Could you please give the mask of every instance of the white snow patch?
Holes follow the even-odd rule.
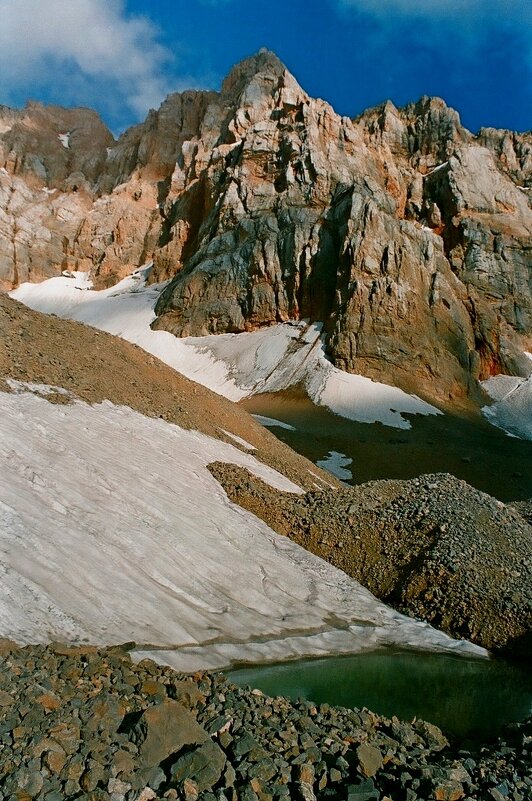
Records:
[[[224,429],[220,429],[224,434],[249,451],[256,450],[256,447],[248,442],[244,439]]]
[[[409,429],[412,425],[402,414],[441,414],[439,410],[414,395],[410,395],[397,388],[343,372],[334,367],[325,356],[320,326],[302,323],[280,324],[249,333],[217,335],[179,339],[167,332],[151,330],[150,324],[155,318],[154,307],[164,285],[145,286],[151,265],[146,265],[110,289],[94,291],[88,273],[74,273],[37,284],[24,283],[10,295],[34,309],[87,323],[137,344],[186,376],[235,401],[262,392],[277,392],[295,385],[302,385],[314,402],[352,420],[370,423],[379,422],[396,428]]]
[[[39,284],[23,283],[10,295],[35,310],[82,322],[123,338],[139,346],[188,377],[234,400],[238,400],[250,393],[239,388],[229,376],[229,367],[206,351],[201,350],[192,344],[199,341],[179,339],[166,331],[154,331],[149,327],[155,318],[154,307],[162,289],[161,285],[146,286],[146,280],[152,265],[147,266],[136,271],[113,287],[99,291],[93,291],[89,273],[68,271],[63,276],[50,279]]]
[[[0,393],[0,631],[19,642],[88,641],[105,644],[128,640],[165,650],[153,655],[180,668],[221,667],[242,658],[259,660],[376,647],[385,644],[485,655],[485,651],[465,642],[460,642],[388,608],[348,576],[273,531],[253,515],[232,504],[205,466],[217,459],[242,466],[280,490],[300,491],[295,485],[248,454],[218,440],[105,402],[94,407],[80,402],[60,407],[32,394]]]
[[[272,418],[257,414],[251,414],[259,423],[265,427],[277,427],[288,430],[292,431],[296,431],[295,427],[282,421]]]
[[[21,393],[31,392],[41,396],[46,397],[52,394],[58,394],[69,397],[72,397],[72,393],[62,387],[51,385],[23,381],[7,378],[6,382],[13,391],[20,394]]]
[[[505,431],[509,435],[525,439],[532,440],[532,374],[527,379],[513,376],[500,375],[489,378],[481,384],[491,398],[495,401],[492,405],[484,406],[481,411],[489,422]]]
[[[361,376],[348,374],[334,367],[325,356],[320,326],[302,323],[278,325],[249,333],[190,338],[186,342],[203,350],[227,366],[227,382],[216,389],[221,393],[228,395],[228,380],[242,392],[241,397],[260,393],[277,392],[296,385],[303,386],[312,400],[337,414],[359,422],[380,422],[389,426],[405,429],[411,428],[411,423],[401,414],[441,414],[439,410],[413,395],[409,395],[401,390]]]
[[[327,407],[335,413],[358,422],[372,423],[379,422],[392,427],[403,429],[411,429],[411,423],[402,417],[403,413],[411,414],[440,415],[440,411],[414,395],[410,395],[395,387],[373,381],[366,377],[345,373],[332,366],[320,352],[320,362],[325,375],[318,385],[316,373],[311,384],[307,383],[307,390],[314,402]]]
[[[58,137],[61,143],[66,149],[70,149],[70,142],[69,144],[70,136],[70,132],[65,132],[67,133],[62,133],[58,134]]]
[[[346,456],[346,455],[336,451],[329,451],[328,455],[325,459],[317,461],[316,465],[326,470],[336,477],[341,480],[348,480],[352,479],[352,472],[346,468],[353,462],[352,458]]]
[[[47,187],[43,187],[42,190],[45,194],[50,195],[51,195],[57,192],[57,190],[58,189],[54,188],[51,189]]]
[[[448,161],[446,161],[439,165],[438,165],[426,174],[429,175],[430,175],[440,170],[448,165]]]
[[[320,485],[316,484],[316,482],[314,482],[316,487],[320,488],[324,488],[322,487],[325,486],[335,489],[335,486],[326,481],[320,476],[311,470],[309,468],[307,472],[315,478],[320,482]]]

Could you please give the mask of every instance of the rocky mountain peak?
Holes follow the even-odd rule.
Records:
[[[399,109],[390,100],[365,112],[357,118],[356,123],[364,129],[375,144],[387,144],[394,154],[410,161],[414,166],[428,169],[446,160],[457,146],[474,141],[472,134],[463,127],[458,113],[439,98],[424,96],[417,101]]]
[[[515,182],[523,189],[532,191],[532,131],[521,133],[484,127],[480,131],[478,137],[479,143],[492,151],[497,161],[499,169],[510,175]]]
[[[521,354],[532,349],[532,303],[531,298],[532,216],[528,186],[532,169],[531,135],[483,129],[477,138],[463,127],[458,114],[438,98],[425,97],[401,109],[388,101],[353,120],[337,115],[326,102],[310,98],[274,53],[264,50],[236,65],[224,82],[220,93],[192,91],[169,95],[160,108],[115,141],[93,112],[30,105],[22,112],[0,109],[0,208],[0,275],[7,287],[70,269],[89,270],[97,286],[106,286],[149,260],[154,260],[153,281],[170,280],[157,305],[156,326],[179,336],[244,331],[302,317],[323,323],[329,356],[337,366],[394,382],[440,400],[476,392],[476,380],[498,372],[525,372],[529,363]]]
[[[8,110],[4,106],[0,114],[0,164],[14,174],[19,174],[30,180],[38,181],[51,188],[72,189],[81,187],[89,189],[91,184],[96,182],[103,169],[108,148],[114,144],[114,137],[95,111],[85,108],[70,109],[57,106],[46,106],[41,103],[29,101],[21,111]]]
[[[443,161],[450,155],[455,147],[463,143],[470,143],[473,138],[472,134],[462,126],[458,112],[448,106],[441,98],[424,96],[417,103],[406,106],[403,112],[408,122],[410,138],[408,143],[411,156],[433,154]]]
[[[230,99],[233,103],[238,102],[242,94],[250,84],[266,88],[274,86],[287,70],[276,54],[265,48],[263,48],[255,54],[243,60],[233,67],[223,82],[221,92],[223,98]]]

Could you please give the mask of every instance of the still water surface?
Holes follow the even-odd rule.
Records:
[[[442,654],[384,650],[356,655],[297,661],[280,664],[240,668],[226,673],[229,679],[240,686],[251,685],[272,696],[281,695],[295,700],[299,698],[351,708],[366,707],[389,718],[394,715],[406,721],[418,717],[436,724],[449,734],[461,739],[484,740],[496,735],[506,723],[523,719],[532,713],[532,675],[522,667],[495,660],[473,659]]]
[[[434,723],[456,738],[482,740],[496,735],[506,723],[523,719],[532,713],[532,671],[497,660],[481,660],[424,652],[394,652],[383,650],[349,657],[342,656],[239,669],[226,674],[237,684],[257,687],[270,695],[279,695],[350,707],[366,707],[378,713],[408,720],[418,716]],[[276,419],[286,425],[271,427],[274,434],[315,463],[329,460],[334,468],[346,471],[341,478],[351,484],[386,478],[405,479],[431,472],[449,472],[478,488],[504,501],[532,497],[532,443],[509,437],[483,420],[444,416],[438,417],[410,416],[411,430],[398,430],[378,424],[366,424],[349,421],[313,404],[302,391],[292,390],[287,392],[255,396],[241,402],[248,412]]]
[[[312,403],[302,391],[291,390],[280,393],[257,395],[240,402],[248,412],[276,419],[289,427],[270,427],[273,434],[315,463],[329,460],[331,451],[337,454],[336,460],[348,473],[340,477],[351,485],[379,479],[409,479],[427,473],[448,472],[502,501],[532,498],[532,442],[510,437],[481,418],[470,418],[446,415],[436,416],[406,415],[412,426],[410,430],[395,429],[381,424],[358,423],[348,420]]]

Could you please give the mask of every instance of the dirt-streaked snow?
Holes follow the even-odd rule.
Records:
[[[485,417],[494,425],[502,429],[511,435],[524,439],[532,440],[532,374],[527,379],[513,376],[500,375],[489,378],[481,384],[494,402],[492,405],[483,407],[482,411]]]
[[[94,291],[87,273],[71,273],[36,284],[23,284],[10,295],[34,309],[87,323],[137,344],[186,376],[235,401],[260,392],[276,392],[295,385],[304,386],[312,400],[338,414],[360,422],[378,422],[406,430],[412,426],[403,414],[440,414],[438,410],[422,400],[399,389],[364,377],[345,373],[334,367],[325,357],[319,325],[281,324],[249,333],[179,339],[167,332],[151,330],[150,324],[155,318],[154,308],[162,286],[145,286],[150,266],[136,271],[111,289]]]
[[[273,531],[251,514],[232,504],[205,466],[216,459],[241,465],[279,489],[298,491],[286,478],[229,444],[110,403],[56,405],[31,392],[0,393],[0,634],[22,641],[66,640],[111,643],[129,640],[166,650],[157,657],[184,669],[224,666],[238,659],[262,660],[338,651],[357,651],[386,643],[482,654],[482,649],[452,639],[387,608],[352,579]]]

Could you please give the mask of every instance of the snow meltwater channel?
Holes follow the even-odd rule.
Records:
[[[251,514],[232,504],[206,466],[216,460],[242,465],[278,489],[296,492],[301,490],[278,473],[232,445],[107,402],[93,406],[78,401],[57,405],[45,399],[47,388],[12,383],[13,393],[0,393],[0,631],[20,642],[79,641],[107,644],[132,640],[139,643],[138,656],[147,655],[183,670],[224,667],[237,662],[265,662],[312,655],[365,652],[386,645],[483,655],[482,649],[453,639],[386,607],[352,579],[272,530]]]

